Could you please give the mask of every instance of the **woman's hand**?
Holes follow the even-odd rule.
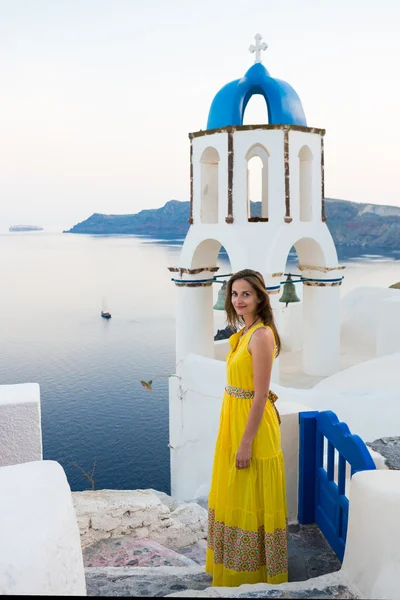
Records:
[[[246,443],[242,442],[239,447],[238,451],[236,455],[236,469],[244,469],[249,467],[250,465],[252,453],[252,443]]]

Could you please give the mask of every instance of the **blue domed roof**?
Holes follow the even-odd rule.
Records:
[[[243,118],[246,107],[251,97],[256,94],[263,95],[267,103],[269,124],[285,124],[307,126],[306,120],[302,105],[298,95],[288,83],[271,77],[266,69],[260,62],[256,62],[247,72],[244,77],[227,84],[217,93],[212,103],[208,116],[207,129],[216,129],[228,126],[238,126],[243,124]]]

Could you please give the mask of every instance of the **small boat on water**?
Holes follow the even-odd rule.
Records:
[[[105,318],[106,319],[110,319],[111,317],[111,313],[107,310],[105,298],[103,296],[102,304],[103,304],[101,313],[101,317]]]

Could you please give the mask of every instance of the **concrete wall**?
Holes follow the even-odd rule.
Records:
[[[32,383],[14,385],[0,385],[0,467],[33,461],[42,459],[42,442],[40,400],[40,389],[38,384]]]
[[[0,594],[9,595],[86,595],[86,589],[80,537],[69,485],[62,467],[58,463],[51,461],[39,461],[0,468],[0,530],[1,534],[0,555]]]

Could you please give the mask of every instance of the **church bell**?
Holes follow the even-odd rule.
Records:
[[[225,310],[225,305],[226,291],[227,283],[225,280],[222,285],[222,286],[218,292],[218,297],[216,302],[214,306],[214,310]]]
[[[297,295],[295,288],[295,284],[292,279],[290,274],[288,274],[286,282],[284,283],[284,287],[282,295],[278,301],[285,303],[287,308],[289,303],[300,302],[300,300]]]

